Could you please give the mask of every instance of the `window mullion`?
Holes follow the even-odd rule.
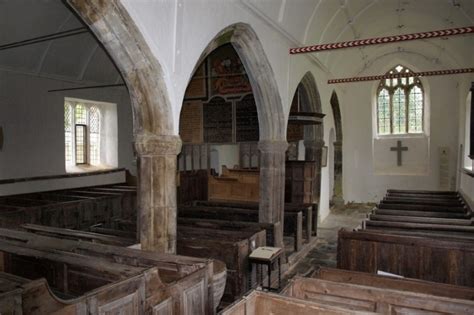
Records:
[[[393,90],[389,90],[389,100],[390,118],[390,134],[393,134]]]
[[[409,132],[409,115],[410,117],[409,108],[409,92],[406,87],[404,90],[405,92],[405,130],[408,135]]]

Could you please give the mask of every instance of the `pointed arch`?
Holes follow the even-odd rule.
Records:
[[[333,90],[331,97],[330,102],[332,110],[336,132],[336,138],[333,144],[334,148],[334,179],[333,192],[332,203],[337,206],[340,206],[344,204],[343,195],[343,150],[342,152],[343,144],[343,137],[342,118],[339,101],[337,95],[338,94]]]
[[[100,43],[104,45],[105,49],[119,70],[127,86],[131,99],[133,114],[134,135],[146,133],[162,135],[173,135],[173,117],[162,68],[158,61],[152,53],[141,33],[121,2],[116,0],[107,1],[93,0],[67,0],[67,2],[94,34]]]
[[[195,66],[194,73],[203,60],[214,50],[220,46],[229,43],[234,47],[246,70],[248,76],[251,83],[258,114],[260,133],[260,141],[286,141],[286,136],[285,131],[280,127],[286,125],[284,110],[273,70],[267,58],[262,45],[257,35],[250,25],[245,23],[237,23],[228,26],[217,34],[210,42],[204,50]]]
[[[181,142],[178,136],[174,135],[172,108],[168,95],[162,68],[158,61],[152,53],[144,38],[120,0],[65,0],[96,36],[97,40],[101,43],[119,70],[126,84],[130,95],[132,107],[135,148],[138,160],[137,164],[138,174],[138,216],[137,228],[142,249],[168,253],[176,253],[176,179],[175,175],[176,165],[176,156],[181,148]]]

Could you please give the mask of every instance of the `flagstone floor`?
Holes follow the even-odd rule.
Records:
[[[341,208],[332,209],[328,217],[322,222],[318,228],[318,241],[316,246],[302,259],[297,263],[287,275],[286,280],[291,279],[294,275],[306,276],[310,275],[318,266],[336,267],[337,243],[337,233],[341,228],[352,229],[358,227],[366,216],[366,214],[370,212],[374,205],[372,204],[349,204]]]

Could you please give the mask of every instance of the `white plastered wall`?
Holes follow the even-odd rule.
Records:
[[[429,141],[428,150],[427,172],[414,171],[412,175],[377,175],[374,170],[373,139],[375,134],[374,113],[376,87],[379,81],[346,84],[340,98],[343,116],[352,118],[345,120],[343,125],[344,141],[343,169],[344,179],[344,199],[347,201],[364,202],[380,200],[388,188],[401,189],[422,189],[435,190],[439,188],[440,159],[438,150],[442,147],[449,148],[449,187],[454,189],[457,159],[458,119],[459,104],[458,83],[459,77],[453,76],[435,76],[422,78],[422,83],[425,89],[425,106],[429,107],[426,113],[429,120],[425,120],[425,124]],[[406,52],[400,52],[396,54],[386,54],[377,59],[367,68],[357,75],[381,74],[399,63],[410,67],[415,71],[421,69],[445,69],[452,65],[436,64],[421,54]],[[396,152],[387,151],[387,158],[395,161]]]
[[[466,116],[467,112],[466,110],[468,102],[470,101],[469,96],[469,90],[471,86],[471,82],[474,82],[474,75],[466,75],[461,78],[462,79],[459,85],[459,133],[459,144],[458,149],[460,155],[462,155],[458,160],[458,165],[457,172],[459,177],[458,184],[458,188],[472,208],[470,209],[474,209],[474,177],[471,176],[464,172],[464,164],[467,159],[468,152],[466,146]],[[463,149],[461,153],[460,149],[462,144]]]
[[[132,115],[130,100],[127,90],[123,87],[56,92],[48,92],[48,90],[77,86],[73,83],[13,72],[0,71],[0,124],[3,128],[4,136],[4,143],[3,148],[0,152],[0,179],[7,179],[65,174],[64,137],[64,98],[67,97],[108,102],[117,104],[118,136],[118,167],[124,167],[134,172],[133,156]]]

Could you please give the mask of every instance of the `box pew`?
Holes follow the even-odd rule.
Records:
[[[307,241],[309,242],[310,236],[314,234],[311,232],[316,232],[317,220],[313,228],[313,218],[315,215],[317,219],[317,204],[293,204],[285,203],[285,212],[297,212],[301,211],[303,214],[303,223],[304,229],[306,236]],[[259,209],[259,204],[255,202],[239,202],[213,201],[197,200],[192,203],[195,206],[217,207],[234,208],[257,210]]]
[[[53,293],[49,289],[40,291],[36,289],[28,292],[29,296],[23,296],[23,308],[33,304],[37,312],[25,312],[29,314],[64,313],[64,309],[74,303],[76,307],[68,310],[67,314],[114,314],[118,312],[129,314],[210,314],[214,312],[214,287],[212,283],[213,262],[208,260],[149,252],[120,247],[54,238],[19,231],[0,229],[0,251],[4,253],[3,270],[28,278],[46,277]],[[31,296],[41,292],[41,296]],[[57,303],[49,303],[55,299]],[[44,298],[49,293],[49,299]],[[50,308],[58,305],[56,309]]]
[[[280,222],[274,223],[264,223],[252,222],[224,220],[205,219],[201,219],[197,220],[193,218],[179,217],[177,221],[178,221],[178,226],[187,226],[200,227],[219,230],[220,229],[226,230],[245,231],[266,230],[266,246],[274,246],[275,235],[278,235],[280,232]]]
[[[258,211],[247,209],[216,207],[192,206],[178,206],[178,217],[189,218],[196,218],[224,220],[246,221],[251,222],[258,222]],[[285,212],[284,227],[284,235],[290,236],[294,237],[294,250],[299,251],[302,247],[303,242],[302,235],[302,212]]]
[[[375,314],[371,312],[365,312],[355,311],[336,306],[308,301],[271,293],[254,290],[248,295],[226,308],[219,314],[224,315],[258,315],[262,314],[283,315],[291,314],[306,315],[345,315],[349,314],[353,315],[360,314]]]
[[[337,264],[338,268],[356,271],[375,273],[379,270],[392,273],[406,277],[451,284],[474,287],[474,242],[470,240],[413,236],[389,234],[385,231],[373,231],[369,230],[359,231],[348,231],[341,229],[338,234]]]
[[[313,278],[335,282],[375,287],[378,288],[412,292],[457,299],[461,299],[474,301],[474,289],[472,288],[432,282],[415,279],[405,278],[398,278],[389,276],[377,275],[363,272],[351,271],[340,269],[324,267],[320,267],[314,271],[311,276]]]
[[[55,192],[60,194],[72,196],[77,196],[93,198],[95,207],[94,214],[96,222],[105,222],[111,218],[116,217],[118,218],[123,217],[122,214],[121,200],[122,198],[121,194],[117,193],[103,192],[96,192],[87,190],[68,190]]]
[[[283,292],[284,295],[306,301],[316,302],[325,305],[331,305],[354,311],[373,312],[381,314],[454,314],[458,315],[463,314],[472,314],[474,311],[474,301],[456,299],[406,291],[397,290],[386,288],[380,288],[370,285],[363,285],[348,283],[344,283],[316,278],[305,278],[297,276],[290,281],[290,282]]]
[[[92,232],[81,231],[77,230],[68,229],[39,225],[29,224],[25,224],[20,227],[25,231],[41,235],[65,239],[81,241],[86,241],[108,245],[123,246],[127,247],[137,243],[134,238],[129,238],[109,235]]]
[[[227,279],[224,293],[223,300],[227,302],[231,302],[240,297],[249,289],[249,269],[248,257],[253,250],[257,247],[266,245],[265,238],[265,231],[261,230],[257,232],[252,231],[248,232],[244,231],[230,231],[194,228],[178,226],[178,230],[177,253],[181,255],[218,259],[224,262],[227,268]]]
[[[224,262],[227,267],[227,280],[228,284],[225,291],[224,299],[229,302],[233,301],[247,291],[248,275],[248,256],[252,250],[257,247],[266,245],[265,238],[265,231],[259,228],[247,229],[246,231],[228,230],[218,230],[209,228],[184,226],[178,225],[178,232],[177,253],[184,255],[198,257],[218,259]],[[118,232],[124,232],[111,229],[107,231],[101,230],[109,234],[101,234],[92,232],[78,231],[34,225],[22,225],[25,230],[41,235],[80,241],[87,241],[101,244],[123,246],[129,246],[138,242],[133,238],[114,235]],[[134,235],[134,231],[128,235]]]
[[[127,188],[109,187],[90,187],[90,191],[96,192],[115,193],[121,195],[121,200],[120,204],[121,208],[121,217],[127,218],[128,217],[137,217],[137,194],[136,190],[126,189]]]
[[[23,314],[22,305],[22,291],[21,286],[24,284],[29,282],[29,280],[24,278],[18,277],[2,272],[0,272],[0,314],[6,314],[21,315]]]

